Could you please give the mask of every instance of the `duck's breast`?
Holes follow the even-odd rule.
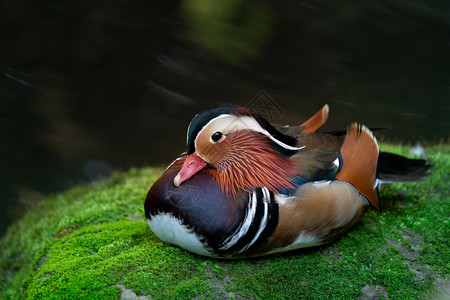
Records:
[[[180,246],[201,255],[211,255],[239,224],[246,212],[242,209],[243,205],[224,194],[207,171],[201,171],[178,187],[174,187],[173,180],[177,173],[178,169],[169,169],[163,175],[152,187],[149,191],[145,203],[145,213],[149,224],[153,232],[163,241]]]
[[[178,187],[173,186],[173,180],[178,171],[169,169],[152,187],[147,196],[145,204],[145,213],[152,231],[163,241],[176,245],[198,254],[219,257],[234,257],[251,256],[258,254],[258,250],[265,245],[278,224],[278,206],[273,194],[265,188],[255,188],[250,193],[241,191],[234,197],[224,194],[208,171],[201,171]]]

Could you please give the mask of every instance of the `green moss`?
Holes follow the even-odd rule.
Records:
[[[124,174],[116,174],[107,180],[87,186],[81,186],[46,199],[10,228],[0,242],[1,251],[0,262],[0,299],[88,298],[93,299],[119,299],[123,286],[139,295],[149,295],[155,299],[180,298],[242,297],[253,298],[300,298],[322,299],[330,297],[346,299],[360,297],[364,286],[375,286],[385,290],[389,298],[423,298],[435,289],[436,282],[448,282],[450,258],[449,242],[450,230],[449,178],[450,158],[448,145],[427,148],[433,164],[432,176],[424,182],[386,186],[381,192],[384,211],[381,215],[370,210],[354,228],[334,243],[320,247],[296,251],[284,255],[237,261],[216,260],[200,257],[183,250],[164,244],[155,237],[144,220],[143,203],[148,189],[161,173],[162,169],[147,168],[138,170],[134,169]],[[382,145],[382,149],[403,154],[407,153],[406,148]]]
[[[205,264],[192,257],[188,257],[176,249],[166,246],[161,242],[148,230],[148,226],[145,221],[122,220],[117,222],[86,226],[81,229],[54,240],[48,247],[45,256],[45,262],[26,280],[24,298],[39,299],[63,296],[71,299],[82,298],[93,295],[99,299],[116,298],[120,290],[117,286],[121,282],[128,288],[133,288],[136,293],[144,292],[167,298],[190,297],[208,292],[208,287],[205,281],[208,277],[203,272]]]

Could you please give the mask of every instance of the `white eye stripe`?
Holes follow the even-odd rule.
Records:
[[[238,118],[243,124],[247,125],[247,128],[261,133],[265,135],[278,145],[288,150],[299,150],[304,148],[306,146],[298,147],[294,147],[286,144],[277,139],[261,126],[253,117],[245,116],[243,117],[238,117]]]
[[[222,128],[221,131],[225,137],[228,132],[241,129],[249,129],[254,131],[259,132],[265,135],[278,145],[286,149],[295,151],[303,149],[306,146],[296,147],[288,145],[277,139],[266,130],[252,117],[248,116],[244,116],[238,117],[233,115],[227,114],[222,114],[217,117],[210,120],[198,133],[194,140],[195,147],[197,147],[197,139],[205,129],[209,127],[211,124],[215,123]],[[209,139],[213,142],[211,138]]]
[[[202,133],[211,123],[217,121],[215,120],[221,119],[227,117],[231,117],[231,115],[227,114],[222,114],[217,117],[212,119],[205,125],[203,127],[197,134],[194,140],[195,149],[197,149],[197,139]],[[210,138],[211,140],[211,137]]]
[[[269,137],[269,138],[280,146],[288,150],[294,150],[294,151],[303,149],[305,146],[298,147],[294,147],[286,144],[278,140],[271,135],[266,130],[267,134],[263,132],[262,133]]]

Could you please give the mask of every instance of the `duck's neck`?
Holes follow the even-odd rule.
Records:
[[[265,187],[277,195],[280,190],[284,190],[292,188],[295,184],[294,177],[299,175],[298,167],[296,167],[295,162],[283,156],[265,139],[248,139],[241,143],[235,143],[233,148],[227,154],[225,159],[216,165],[216,169],[210,171],[224,192],[229,195],[235,195],[236,191],[243,190],[249,191],[252,187]]]

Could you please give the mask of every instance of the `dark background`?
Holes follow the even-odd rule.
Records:
[[[0,182],[1,196],[0,235],[9,224],[29,210],[43,197],[82,182],[89,182],[114,171],[147,165],[165,165],[184,150],[187,125],[196,113],[210,106],[226,103],[249,105],[258,93],[264,90],[282,111],[271,122],[300,124],[327,102],[331,108],[328,128],[345,127],[351,120],[370,125],[388,125],[394,128],[381,134],[386,141],[430,144],[449,140],[450,89],[450,5],[448,1],[274,1],[214,0],[154,1],[132,0],[127,1],[17,0],[0,3]]]

